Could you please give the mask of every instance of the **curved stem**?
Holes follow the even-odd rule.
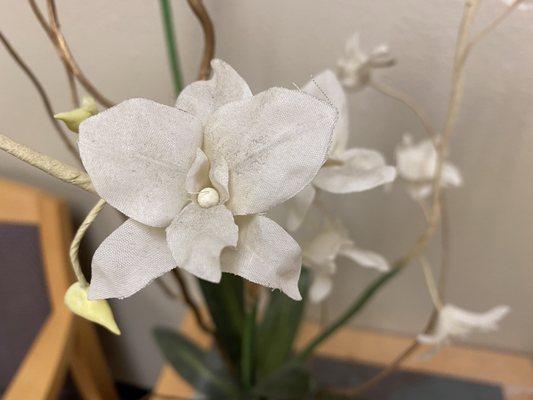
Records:
[[[26,146],[16,142],[5,135],[0,134],[0,149],[27,163],[43,171],[60,180],[74,185],[92,193],[96,193],[88,174],[58,160],[34,150]]]
[[[405,94],[385,84],[381,83],[371,80],[369,84],[372,88],[386,96],[391,98],[402,103],[410,109],[416,116],[419,120],[422,126],[429,137],[433,138],[435,135],[435,131],[429,119],[422,109],[414,102],[414,100]]]
[[[0,40],[9,54],[30,80],[38,93],[46,110],[47,115],[58,135],[71,154],[81,163],[81,160],[76,148],[70,141],[66,133],[62,129],[58,121],[53,118],[54,112],[50,101],[43,86],[29,67],[20,56],[4,35],[0,31]]]
[[[211,72],[210,63],[214,56],[215,48],[215,36],[213,24],[205,7],[203,4],[202,0],[188,0],[188,3],[193,12],[201,24],[204,36],[204,47],[203,54],[198,76],[198,80],[204,80],[208,78]]]
[[[107,201],[100,199],[96,204],[90,211],[78,229],[71,243],[69,254],[72,268],[75,274],[78,281],[81,285],[85,287],[90,286],[84,275],[82,271],[78,256],[79,252],[80,243],[89,227],[94,221],[105,205]]]
[[[177,96],[183,88],[183,83],[179,61],[179,59],[176,48],[175,31],[172,16],[172,12],[170,0],[160,0],[163,24],[169,64],[173,80],[175,93]]]
[[[34,0],[28,0],[31,8],[39,23],[55,47],[56,45],[54,38],[50,28],[47,23]],[[62,60],[67,77],[70,90],[71,99],[73,108],[79,107],[79,96],[76,85],[74,77],[71,72],[67,64]]]
[[[101,104],[106,107],[110,107],[113,106],[113,102],[108,99],[99,92],[96,88],[85,76],[77,64],[59,27],[56,14],[56,9],[54,0],[47,0],[48,11],[50,22],[51,37],[60,57],[68,67],[70,71],[87,91]]]
[[[400,268],[395,268],[390,271],[380,276],[366,288],[363,292],[342,315],[326,328],[306,345],[295,357],[295,361],[301,362],[307,359],[317,347],[339,328],[351,319],[353,315],[360,311],[378,290],[382,286],[394,277],[400,270]]]
[[[188,287],[186,282],[178,268],[173,268],[172,273],[178,283],[180,289],[183,296],[183,299],[186,304],[192,311],[198,326],[205,332],[209,334],[213,334],[214,332],[212,328],[205,322],[198,306],[191,295]]]

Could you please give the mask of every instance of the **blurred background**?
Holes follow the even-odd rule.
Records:
[[[449,281],[445,298],[452,303],[473,311],[483,311],[497,304],[509,304],[513,309],[498,332],[472,337],[470,342],[513,351],[533,351],[533,320],[530,313],[533,300],[533,184],[533,81],[532,12],[518,11],[475,49],[467,66],[466,92],[450,159],[462,170],[466,186],[446,192],[451,226],[451,245]],[[269,1],[205,0],[216,29],[217,45],[216,56],[230,63],[248,82],[255,93],[273,85],[291,87],[293,82],[299,85],[324,69],[333,67],[343,50],[345,39],[359,31],[363,48],[370,49],[382,43],[388,44],[398,61],[397,67],[377,72],[375,78],[405,92],[423,106],[437,128],[441,129],[448,100],[454,45],[463,2],[446,0],[314,0]],[[116,102],[133,97],[145,97],[168,105],[174,102],[158,2],[142,0],[57,1],[62,29],[81,68],[101,92]],[[130,298],[111,302],[123,334],[120,338],[101,332],[116,378],[147,387],[155,382],[162,360],[150,334],[155,325],[177,326],[184,314],[184,307],[166,297],[154,284]],[[326,205],[345,221],[356,243],[394,260],[411,245],[425,224],[419,209],[398,182],[389,193],[379,189],[364,193],[327,198]],[[34,88],[2,48],[0,52],[0,132],[54,157],[75,164],[53,130]],[[57,112],[71,108],[65,72],[53,48],[25,1],[4,0],[0,6],[0,28],[45,85]],[[350,145],[379,149],[394,164],[393,149],[406,131],[421,139],[424,135],[418,121],[404,106],[367,88],[349,96],[351,127]],[[387,286],[352,324],[413,335],[423,329],[432,307],[419,266],[413,265]],[[0,152],[0,176],[40,187],[68,200],[76,223],[80,222],[97,199],[80,190],[57,181],[7,155]],[[186,83],[195,79],[203,45],[200,27],[184,0],[172,2],[180,56]],[[329,317],[338,314],[377,273],[341,262],[334,289],[326,307]],[[106,209],[90,230],[83,249],[87,260],[101,241],[121,223],[116,213]],[[474,29],[483,26],[505,7],[498,0],[484,0]],[[439,257],[438,236],[429,252],[436,264]],[[2,274],[9,273],[9,266],[1,265]],[[310,317],[318,316],[318,310],[312,310]]]

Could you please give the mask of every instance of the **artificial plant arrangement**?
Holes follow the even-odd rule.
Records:
[[[515,10],[529,8],[526,0],[508,0],[506,10],[477,34],[470,30],[481,0],[466,0],[458,34],[449,105],[444,127],[439,131],[410,97],[374,79],[378,69],[393,68],[396,62],[385,45],[363,53],[357,35],[350,38],[336,68],[318,73],[300,89],[272,88],[254,95],[244,78],[227,63],[214,57],[214,28],[201,0],[187,0],[203,27],[205,46],[198,80],[183,88],[168,0],[161,0],[170,64],[178,97],[171,107],[145,99],[129,99],[115,105],[97,90],[80,69],[61,31],[54,0],[47,0],[47,17],[33,0],[28,3],[54,46],[65,67],[75,109],[55,115],[42,84],[1,32],[0,41],[34,84],[61,139],[82,163],[83,169],[72,167],[0,134],[1,149],[55,177],[96,195],[99,199],[77,231],[69,253],[77,280],[65,294],[65,303],[75,313],[120,334],[107,299],[129,297],[155,280],[166,290],[158,278],[171,271],[200,328],[212,337],[213,349],[208,352],[174,329],[159,328],[154,337],[165,357],[183,377],[207,399],[259,399],[356,398],[388,376],[423,343],[433,345],[433,352],[456,337],[494,329],[510,309],[501,305],[481,314],[467,311],[445,301],[443,291],[446,262],[442,263],[438,283],[424,251],[438,229],[447,225],[443,189],[462,186],[463,179],[458,168],[449,161],[449,149],[461,103],[466,62],[473,48]],[[411,264],[420,264],[435,308],[426,328],[401,355],[374,377],[351,391],[316,387],[305,364],[316,348],[353,318],[394,277]],[[397,175],[411,198],[420,205],[427,226],[404,255],[391,263],[377,253],[358,247],[340,220],[331,215],[321,198],[322,192],[345,195],[392,184]],[[398,100],[417,116],[428,137],[417,140],[406,134],[396,149],[396,166],[389,165],[378,151],[348,146],[350,132],[347,97],[367,88]],[[378,276],[341,315],[328,324],[307,343],[297,349],[293,346],[305,311],[306,299],[319,304],[331,293],[337,257],[345,257],[362,267],[375,269]],[[78,258],[80,240],[106,204],[128,217],[97,249],[92,260],[92,275],[89,283],[82,272]],[[192,294],[185,273],[197,278],[203,301],[200,305]],[[297,231],[309,221],[309,214],[319,217],[304,240]],[[285,218],[276,222],[264,214],[275,207],[283,207]],[[78,84],[89,94],[80,100]],[[72,133],[67,134],[57,120],[62,120]],[[446,228],[440,236],[446,241]]]

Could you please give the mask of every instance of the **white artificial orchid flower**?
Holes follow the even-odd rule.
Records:
[[[219,60],[213,60],[213,77],[209,80],[192,83],[181,92],[174,108],[144,99],[127,100],[84,121],[80,126],[79,146],[83,163],[99,195],[130,218],[104,241],[94,254],[89,298],[96,299],[130,296],[158,277],[177,266],[205,280],[219,282],[222,272],[232,273],[264,286],[280,289],[295,300],[301,298],[297,285],[301,267],[301,250],[293,238],[274,222],[260,214],[292,197],[310,183],[325,160],[338,112],[327,103],[301,91],[273,88],[253,96],[246,82],[227,64]]]
[[[425,139],[417,143],[414,143],[411,136],[406,134],[396,149],[396,165],[399,176],[408,182],[408,192],[413,199],[418,200],[422,200],[428,197],[432,192],[432,181],[434,177],[437,166],[437,153],[433,141],[429,139]],[[441,187],[458,187],[462,185],[463,181],[462,176],[458,168],[448,161],[444,161],[441,179]]]
[[[526,10],[533,9],[533,0],[525,0],[520,3],[517,8],[520,10]],[[518,0],[501,0],[508,6],[513,6],[517,1]]]
[[[509,313],[510,309],[508,306],[498,306],[484,313],[476,313],[467,311],[450,304],[446,304],[439,312],[437,323],[433,333],[431,334],[424,334],[418,335],[417,339],[419,343],[433,345],[437,347],[448,344],[452,338],[464,338],[474,331],[480,331],[484,332],[493,331],[498,329],[498,323]]]
[[[384,273],[390,269],[388,262],[380,255],[376,253],[358,248],[350,238],[346,230],[338,220],[334,221],[326,220],[324,229],[310,240],[306,241],[302,244],[303,258],[304,265],[310,268],[313,273],[313,280],[310,289],[310,300],[316,303],[322,301],[331,293],[333,275],[336,273],[336,261],[338,257],[346,257],[362,267],[372,268]]]
[[[395,168],[387,165],[383,156],[377,151],[361,148],[354,148],[346,149],[349,136],[349,125],[346,95],[338,79],[332,71],[326,70],[318,75],[303,87],[303,91],[333,104],[339,111],[339,118],[334,131],[331,145],[328,154],[328,160],[322,167],[311,184],[286,203],[287,213],[287,219],[286,226],[289,231],[296,231],[302,223],[315,198],[317,188],[332,193],[342,194],[365,191],[393,181],[396,176]]]
[[[370,82],[372,70],[378,68],[385,68],[395,65],[395,60],[390,54],[388,47],[384,44],[374,48],[368,55],[361,50],[359,36],[356,32],[346,42],[344,54],[337,62],[337,68],[340,80],[344,87],[351,90],[359,90],[363,88]]]

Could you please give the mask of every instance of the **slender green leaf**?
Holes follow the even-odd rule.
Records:
[[[156,328],[154,331],[154,337],[162,353],[167,360],[174,368],[190,385],[210,398],[215,399],[230,399],[232,400],[240,398],[239,388],[234,383],[230,375],[225,370],[215,367],[216,363],[209,361],[209,354],[197,346],[178,332],[163,328]]]
[[[307,398],[315,388],[314,382],[308,370],[300,364],[290,363],[260,381],[252,390],[252,395],[256,398],[264,398],[270,400],[299,400]]]
[[[305,301],[309,287],[310,281],[310,275],[307,269],[302,269],[299,284],[299,288],[303,298],[301,301],[294,301],[280,291],[272,292],[270,298],[263,320],[259,327],[257,338],[258,358],[258,376],[266,376],[282,366],[290,356],[297,333],[300,326],[305,306]]]
[[[241,351],[242,335],[244,328],[244,316],[243,283],[242,278],[234,275],[225,273],[222,277],[220,283],[216,284],[200,279],[199,283],[213,322],[216,328],[216,339],[220,345],[226,351],[226,355],[237,369],[241,359]]]
[[[183,87],[183,82],[180,65],[179,58],[177,51],[176,38],[172,15],[170,0],[160,0],[162,21],[163,25],[167,50],[169,67],[171,72],[174,86],[175,94],[178,95]]]

